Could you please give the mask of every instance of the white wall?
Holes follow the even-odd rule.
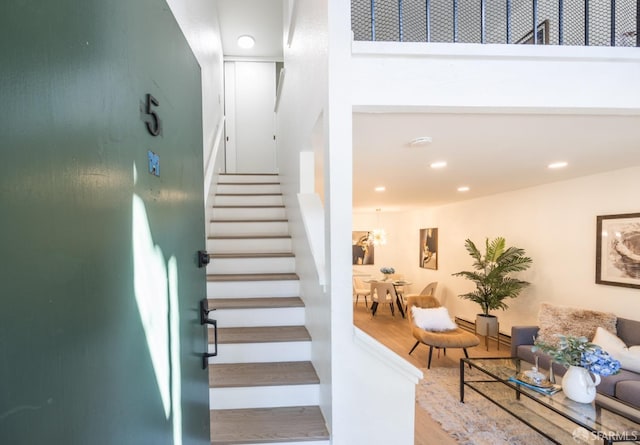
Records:
[[[445,109],[449,107],[521,109],[544,109],[584,110],[604,112],[608,110],[637,113],[640,94],[640,52],[630,47],[621,48],[515,45],[488,45],[427,43],[354,42],[353,69],[351,73],[353,101],[356,110],[368,110],[401,107],[407,109]]]
[[[192,0],[188,2],[176,0],[166,0],[201,67],[203,122],[203,158],[206,166],[209,161],[219,125],[222,125],[224,112],[223,105],[223,57],[216,3],[208,0]]]
[[[350,4],[341,0],[297,1],[295,25],[290,46],[285,48],[286,81],[283,88],[277,117],[278,139],[278,161],[294,245],[297,271],[301,278],[303,298],[306,304],[307,326],[313,339],[312,353],[314,364],[321,380],[321,405],[332,435],[332,443],[336,445],[369,444],[413,444],[414,391],[420,372],[368,337],[354,329],[351,299],[351,256],[347,248],[351,235],[351,103],[349,98],[350,40]],[[322,155],[322,168],[317,170],[324,176],[316,183],[324,185],[325,243],[327,281],[326,292],[319,285],[314,262],[306,239],[296,199],[299,183],[299,152],[311,150]],[[285,17],[285,30],[290,21]]]
[[[383,221],[389,237],[389,243],[376,251],[376,266],[361,266],[357,268],[377,272],[381,265],[392,265],[415,283],[413,289],[418,291],[430,281],[439,281],[437,295],[449,309],[451,314],[474,320],[479,307],[456,296],[473,289],[473,285],[466,280],[450,275],[461,270],[471,270],[472,261],[464,247],[465,238],[470,238],[477,244],[483,244],[485,237],[505,236],[507,244],[524,248],[533,261],[532,267],[519,276],[532,283],[516,300],[508,300],[509,310],[493,312],[500,317],[500,330],[508,334],[512,325],[536,324],[540,302],[547,301],[558,304],[612,312],[622,317],[640,320],[640,290],[628,288],[595,284],[596,217],[600,215],[634,213],[640,208],[640,166],[626,169],[477,199],[439,207],[418,209],[408,212],[386,215]],[[419,228],[437,227],[439,231],[439,267],[437,271],[418,268]],[[375,215],[355,214],[353,230],[367,229],[375,222]],[[409,252],[400,256],[397,251]]]

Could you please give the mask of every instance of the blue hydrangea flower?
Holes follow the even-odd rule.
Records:
[[[593,373],[603,376],[607,376],[619,373],[621,365],[619,361],[615,359],[608,353],[600,348],[596,348],[596,349],[583,352],[580,365]]]

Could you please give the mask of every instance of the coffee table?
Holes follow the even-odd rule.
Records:
[[[529,363],[516,358],[502,358],[461,358],[460,363],[460,399],[463,403],[465,387],[472,389],[545,437],[557,444],[586,443],[584,444],[624,442],[640,443],[640,424],[618,413],[629,412],[629,406],[613,398],[598,394],[595,402],[588,404],[575,402],[565,397],[562,391],[550,396],[508,380],[509,378],[532,367]]]

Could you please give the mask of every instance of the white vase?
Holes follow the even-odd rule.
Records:
[[[599,375],[594,375],[595,380],[591,379],[591,374],[584,368],[577,366],[570,366],[569,368],[562,378],[562,388],[565,395],[572,400],[582,403],[590,403],[595,399],[596,393],[596,386],[600,383],[601,379]]]

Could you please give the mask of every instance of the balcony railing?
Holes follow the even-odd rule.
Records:
[[[427,42],[513,44],[542,44],[588,46],[640,46],[640,0],[352,0],[352,28],[355,40],[366,41]]]

